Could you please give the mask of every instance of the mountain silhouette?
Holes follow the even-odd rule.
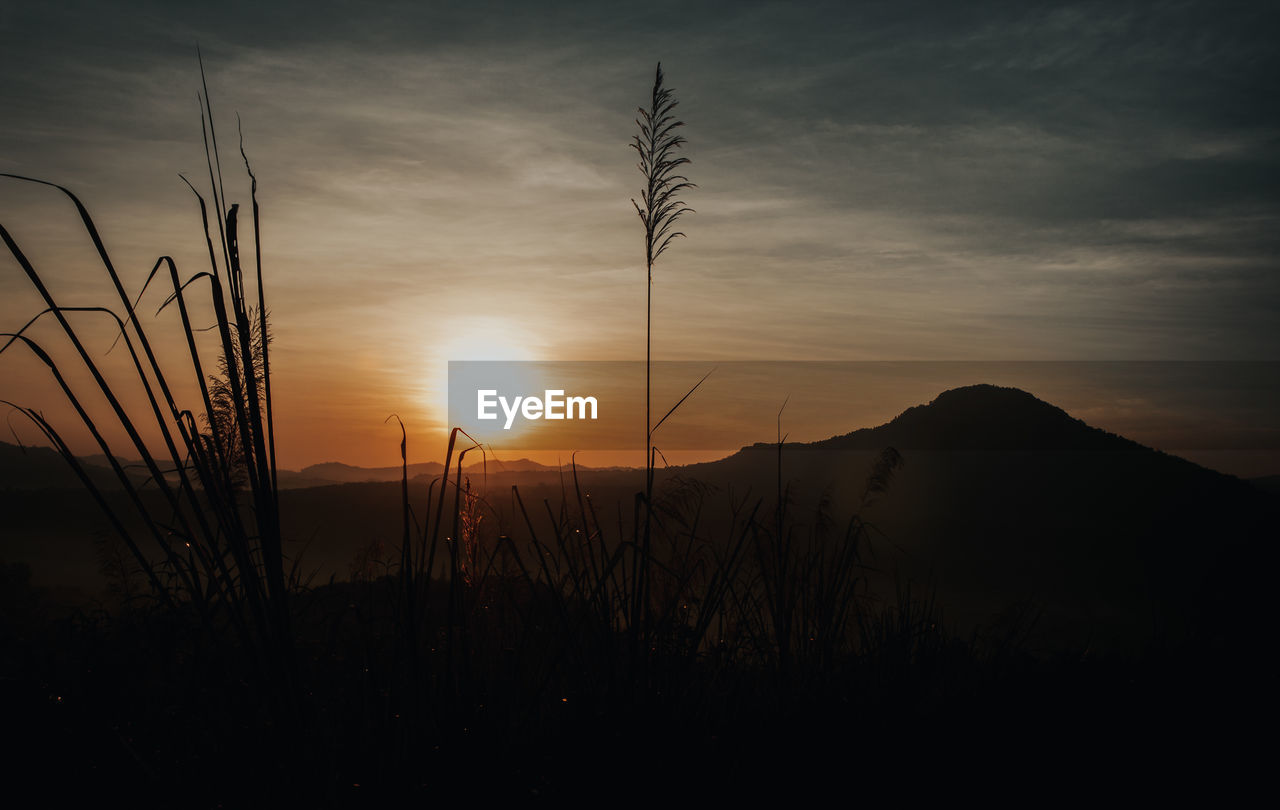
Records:
[[[83,484],[60,454],[48,447],[15,445],[0,441],[0,490],[24,491],[81,489]],[[300,470],[278,469],[278,481],[280,489],[297,489],[356,483],[399,482],[403,473],[401,466],[363,467],[337,462],[325,462],[304,467]],[[463,470],[470,475],[557,472],[557,468],[522,458],[508,461],[492,460],[469,462]],[[104,454],[92,454],[77,458],[95,485],[104,490],[120,489],[120,484]],[[438,476],[444,470],[442,462],[409,463],[407,472],[410,479]],[[120,460],[136,486],[142,486],[150,476],[140,460]],[[597,469],[579,465],[579,471]]]
[[[846,507],[837,517],[851,515],[875,458],[886,446],[897,449],[904,460],[888,491],[863,513],[882,534],[881,554],[869,563],[881,572],[880,591],[888,595],[903,580],[935,590],[953,619],[966,626],[986,625],[1018,604],[1043,613],[1045,633],[1076,646],[1192,632],[1223,619],[1222,612],[1262,590],[1255,580],[1263,542],[1277,524],[1276,498],[1265,489],[1089,425],[1023,390],[978,384],[946,391],[927,404],[911,407],[886,424],[811,443],[785,443],[781,449],[781,480],[777,443],[757,443],[728,458],[681,471],[731,489],[770,493],[782,483],[796,513],[817,509],[823,497]]]
[[[962,451],[1125,451],[1149,449],[1133,441],[1088,425],[1081,420],[1021,389],[979,384],[945,391],[928,404],[911,407],[889,422],[878,427],[860,429],[844,435],[809,443],[789,443],[786,448],[828,450],[878,450],[891,445],[899,450]],[[753,448],[777,446],[769,443],[757,443]]]
[[[860,431],[827,440],[824,444],[833,448],[850,447],[874,448],[885,443],[903,449],[990,451],[1025,450],[1048,451],[1122,451],[1142,448],[1137,443],[1093,427],[1023,390],[989,385],[975,385],[946,391],[929,404],[912,407],[881,428]]]
[[[335,462],[326,462],[305,467],[298,471],[280,470],[280,487],[292,489],[335,484],[385,482],[400,481],[403,474],[402,466],[367,468]],[[470,462],[464,465],[464,473],[472,475],[510,473],[555,472],[556,468],[522,458],[510,461],[495,460]],[[407,474],[410,479],[439,476],[445,470],[441,462],[408,463]],[[455,465],[451,472],[457,472]]]
[[[27,491],[47,489],[83,489],[83,484],[63,457],[52,448],[37,446],[20,446],[0,441],[0,490],[18,490]],[[114,475],[103,458],[102,464],[98,464],[89,459],[80,459],[82,466],[92,481],[99,486],[116,486]]]

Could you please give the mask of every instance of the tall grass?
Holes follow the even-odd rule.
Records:
[[[61,432],[30,405],[11,403],[60,453],[100,507],[150,586],[150,596],[168,608],[193,614],[213,645],[235,644],[259,683],[273,687],[275,707],[287,706],[295,679],[289,604],[290,573],[286,571],[279,515],[269,353],[270,336],[263,275],[257,183],[241,141],[240,154],[251,182],[253,269],[247,273],[239,205],[227,203],[212,112],[205,84],[201,111],[211,202],[188,181],[197,202],[208,253],[209,268],[184,277],[172,258],[161,255],[135,294],[128,291],[85,204],[67,187],[33,178],[4,173],[4,180],[52,187],[70,200],[118,299],[115,307],[63,307],[11,232],[0,224],[0,238],[45,303],[45,309],[5,341],[0,352],[24,347],[42,361],[110,467],[116,483],[127,496],[127,510],[110,500],[84,469]],[[156,341],[137,307],[151,283],[167,283],[170,291],[161,309],[176,305],[189,364],[176,376],[162,367],[153,348]],[[112,318],[132,363],[132,375],[112,380],[88,348],[74,322],[89,315]],[[62,336],[74,349],[77,369],[59,367],[45,347],[26,334],[33,324],[52,317]],[[85,375],[110,407],[106,413],[91,413],[70,380]],[[218,349],[213,358],[202,356],[196,331],[211,318],[217,331]],[[193,405],[176,401],[173,382],[183,375],[194,381],[200,397]],[[119,391],[140,383],[147,407],[129,412]],[[148,477],[141,483],[127,472],[125,457],[140,457]],[[128,438],[125,447],[112,446],[104,436],[118,429]],[[153,448],[142,437],[152,427],[164,447]],[[216,241],[210,227],[210,217],[216,222]],[[158,501],[144,493],[154,488]]]
[[[631,145],[639,157],[638,168],[646,182],[638,201],[631,200],[644,228],[646,277],[645,481],[642,537],[638,556],[633,564],[632,645],[636,652],[648,645],[637,633],[648,631],[648,594],[653,514],[653,492],[656,449],[653,444],[652,400],[651,396],[653,267],[657,260],[682,233],[673,229],[683,214],[692,212],[680,198],[681,193],[695,186],[679,170],[691,161],[676,153],[687,141],[676,131],[685,124],[675,117],[676,101],[673,90],[664,86],[664,78],[660,61],[656,68],[649,108],[639,107],[636,123],[639,129]]]
[[[682,192],[695,186],[684,175],[676,173],[691,160],[676,153],[687,141],[675,131],[685,124],[675,117],[676,102],[673,89],[664,87],[664,75],[658,62],[649,108],[640,107],[636,123],[640,131],[633,139],[631,146],[639,156],[638,168],[646,182],[638,201],[631,200],[644,228],[646,275],[646,436],[645,453],[648,460],[648,479],[652,479],[652,430],[650,379],[652,348],[652,293],[654,264],[676,238],[685,235],[672,229],[683,214],[693,212],[679,198]],[[651,489],[652,481],[647,479],[646,487]]]

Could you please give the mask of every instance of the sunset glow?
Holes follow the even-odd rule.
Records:
[[[359,35],[329,17],[267,52],[216,26],[202,38],[211,97],[225,147],[233,146],[237,114],[259,180],[264,256],[278,356],[278,391],[291,416],[280,425],[281,463],[291,467],[338,458],[364,464],[393,463],[398,445],[381,427],[388,413],[402,413],[424,454],[445,427],[436,405],[447,359],[638,359],[644,352],[644,268],[632,199],[640,189],[628,143],[653,53],[664,52],[691,136],[686,152],[698,168],[688,238],[658,266],[654,281],[654,353],[660,359],[1003,360],[1265,360],[1275,356],[1275,289],[1267,224],[1275,202],[1265,184],[1213,185],[1235,166],[1243,179],[1266,162],[1269,125],[1260,107],[1245,107],[1248,126],[1147,91],[1148,79],[1166,69],[1152,51],[1111,48],[1114,29],[1069,26],[1067,13],[1028,13],[1019,33],[969,34],[957,19],[896,35],[917,66],[891,69],[918,90],[881,96],[869,80],[892,56],[872,48],[849,55],[843,40],[866,23],[818,24],[761,7],[742,18],[750,30],[781,29],[786,47],[756,41],[760,53],[698,46],[703,15],[671,35],[610,29],[587,39],[551,28],[533,13],[504,17],[520,48],[494,47],[493,31],[469,19],[376,21]],[[205,176],[194,95],[200,86],[190,31],[119,27],[114,50],[90,46],[102,28],[85,18],[62,33],[56,50],[24,36],[5,49],[8,108],[22,110],[23,127],[5,127],[0,146],[7,170],[67,183],[81,193],[127,283],[137,288],[157,255],[171,254],[188,274],[206,261],[195,199],[176,175]],[[60,285],[95,273],[73,211],[55,193],[2,183],[4,224]],[[12,263],[0,279],[0,319],[20,324],[39,304]],[[5,357],[4,395],[24,399],[35,379]],[[1247,53],[1232,43],[1248,28],[1226,27],[1217,36],[1222,53]],[[937,52],[951,52],[964,70],[921,68]],[[1106,93],[1091,99],[1074,89],[1075,70]],[[1058,63],[1038,66],[1025,42],[1058,54]],[[228,172],[228,198],[244,200],[244,176]],[[1210,87],[1208,75],[1189,72],[1180,87]],[[1177,14],[1170,13],[1167,47],[1176,48]],[[412,31],[437,31],[428,48]],[[2,23],[16,31],[31,10]],[[800,53],[806,67],[777,68]]]
[[[123,807],[373,807],[646,804],[730,808],[834,796],[849,804],[955,804],[965,796],[1135,795],[1158,807],[1203,793],[1230,807],[1268,794],[1266,748],[1254,741],[1273,696],[1274,541],[1280,512],[1280,3],[1192,1],[660,0],[624,5],[585,0],[218,0],[0,0],[0,471],[0,698],[8,804],[83,805],[82,792]]]

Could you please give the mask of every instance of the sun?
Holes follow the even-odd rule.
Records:
[[[509,319],[494,317],[463,317],[444,325],[436,340],[430,341],[426,355],[428,371],[424,378],[430,382],[424,392],[429,410],[437,422],[448,428],[448,399],[449,365],[450,361],[501,361],[524,362],[540,360],[540,343],[519,323]]]

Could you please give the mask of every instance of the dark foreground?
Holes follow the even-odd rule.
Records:
[[[138,806],[339,806],[405,800],[424,805],[442,798],[577,798],[611,803],[632,797],[725,801],[780,792],[801,801],[834,787],[843,801],[882,795],[908,801],[927,795],[974,795],[1011,790],[1036,804],[1057,794],[1122,789],[1149,795],[1209,787],[1220,800],[1251,782],[1264,755],[1254,735],[1268,724],[1269,682],[1248,634],[1215,633],[1129,654],[1036,653],[1013,620],[1005,629],[962,639],[948,635],[929,606],[907,600],[861,614],[858,649],[800,644],[789,657],[711,645],[694,652],[655,632],[646,651],[579,611],[580,634],[569,637],[556,616],[567,605],[548,595],[489,583],[481,591],[438,584],[434,615],[450,616],[447,600],[459,599],[472,619],[430,629],[426,648],[410,651],[397,627],[396,578],[328,585],[294,595],[296,648],[288,659],[258,660],[234,644],[216,642],[196,621],[140,599],[116,610],[58,607],[50,595],[25,584],[21,567],[7,566],[4,593],[3,688],[11,786],[29,788],[55,805],[83,790]]]

